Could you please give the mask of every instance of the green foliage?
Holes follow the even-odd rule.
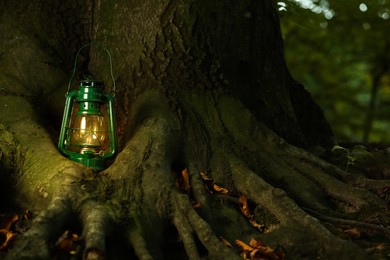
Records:
[[[390,110],[390,39],[386,36],[390,30],[390,0],[355,1],[295,0],[278,1],[282,30],[285,43],[285,50],[286,60],[290,71],[294,78],[305,86],[324,110],[326,117],[339,140],[352,141],[390,142],[390,136],[388,132],[390,128],[390,121],[388,117]],[[370,103],[374,104],[370,111]],[[370,138],[364,138],[365,134]]]

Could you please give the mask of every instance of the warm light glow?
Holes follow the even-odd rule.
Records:
[[[80,134],[84,134],[85,133],[86,125],[86,119],[85,117],[81,117],[80,132]]]
[[[76,118],[73,128],[71,126],[71,134],[70,145],[75,146],[79,148],[81,153],[85,153],[87,151],[91,151],[95,153],[100,153],[109,147],[109,134],[107,122],[103,116],[95,115],[81,115]]]

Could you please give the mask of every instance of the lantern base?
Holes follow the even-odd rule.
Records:
[[[72,154],[74,155],[70,155],[69,158],[70,159],[76,162],[84,165],[88,167],[92,168],[97,171],[100,171],[105,169],[106,167],[106,162],[105,158],[99,157],[93,157],[87,156],[84,154]]]

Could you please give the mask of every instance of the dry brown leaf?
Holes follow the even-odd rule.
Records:
[[[361,237],[361,233],[360,230],[359,230],[356,228],[352,228],[350,229],[344,230],[344,233],[348,234],[351,238],[356,239],[360,238]]]
[[[189,176],[187,168],[186,168],[181,172],[182,184],[182,189],[187,192],[190,192],[191,189]]]
[[[228,194],[229,192],[229,190],[225,188],[221,187],[214,183],[213,185],[213,189],[218,193],[223,194]]]
[[[380,243],[382,244],[378,244],[375,248],[375,249],[380,250],[384,250],[385,248],[385,247],[384,243]]]
[[[235,240],[235,244],[239,246],[243,251],[247,251],[250,252],[254,250],[254,248],[248,245],[240,240]]]
[[[230,242],[225,239],[221,236],[219,237],[222,243],[226,246],[230,248],[234,248],[233,247],[230,243]]]
[[[253,239],[252,238],[249,244],[249,245],[257,249],[262,253],[266,255],[268,255],[274,252],[274,250],[267,246],[264,242]]]
[[[33,216],[32,212],[28,210],[27,210],[24,212],[23,219],[28,220],[32,218]]]
[[[239,206],[242,213],[248,220],[252,226],[259,230],[260,232],[264,232],[267,229],[265,225],[261,224],[258,223],[253,217],[253,216],[250,211],[247,199],[245,195],[241,194],[239,198]]]
[[[18,234],[19,235],[23,230],[23,222],[28,220],[32,217],[32,213],[28,210],[26,210],[23,214],[17,215],[19,214],[12,214],[5,218],[1,220],[0,225],[0,250],[5,250],[9,249],[10,246],[11,248],[12,243]]]
[[[68,230],[66,230],[57,241],[55,244],[55,247],[59,250],[64,251],[72,255],[76,254],[76,252],[77,242],[80,240],[78,235]]]
[[[206,181],[214,181],[209,177],[211,176],[207,176],[209,175],[203,172],[200,172],[200,174],[203,180]]]
[[[251,218],[251,216],[248,204],[247,199],[245,195],[241,194],[239,198],[239,203],[240,209],[243,215],[248,218]]]
[[[213,194],[214,192],[213,186],[215,182],[212,178],[205,173],[204,172],[200,172],[200,174],[206,189],[210,194]]]
[[[266,230],[266,226],[262,224],[257,223],[253,218],[250,218],[248,219],[252,226],[256,228],[257,229],[262,232]]]
[[[13,214],[2,220],[2,221],[0,225],[0,229],[6,230],[9,231],[16,222],[19,221],[19,216],[17,214]]]
[[[12,232],[8,230],[2,229],[0,231],[1,242],[0,240],[0,250],[4,250],[8,249],[11,244],[14,240],[16,238],[17,234]]]
[[[229,190],[220,186],[216,184],[215,183],[215,182],[210,176],[203,172],[200,172],[201,177],[204,183],[206,190],[211,194],[213,194],[215,192],[222,194],[228,194],[229,192]]]
[[[241,256],[243,259],[256,260],[260,259],[277,260],[284,259],[284,253],[280,251],[277,251],[271,248],[264,243],[264,242],[253,239],[252,238],[248,245],[243,242],[239,240],[235,241],[238,246],[242,249]]]
[[[201,208],[204,206],[199,202],[192,202],[192,207],[195,209]]]
[[[17,234],[12,231],[12,230],[14,226],[19,220],[19,216],[16,214],[12,214],[1,221],[0,226],[0,250],[4,250],[8,249],[15,238]]]

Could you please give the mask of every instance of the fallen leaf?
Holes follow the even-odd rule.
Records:
[[[235,244],[239,246],[243,251],[248,251],[250,252],[254,250],[254,248],[248,245],[240,240],[235,240]]]
[[[206,181],[210,181],[208,180],[214,181],[209,177],[211,176],[209,176],[205,173],[204,172],[200,172],[200,174],[203,180]]]
[[[0,231],[0,239],[1,237],[0,244],[0,250],[3,250],[8,249],[11,244],[14,240],[16,238],[17,234],[12,232],[8,230],[2,229]]]
[[[239,198],[239,206],[242,213],[245,217],[250,218],[251,218],[251,216],[248,204],[247,199],[245,195],[241,194]]]
[[[225,188],[221,187],[214,183],[213,185],[213,189],[218,193],[223,194],[228,194],[229,192],[229,190]]]
[[[78,235],[74,233],[69,230],[66,230],[60,237],[55,244],[56,249],[67,252],[69,254],[73,255],[77,253],[76,249],[78,245],[78,241],[80,240]]]
[[[360,230],[359,230],[356,228],[352,228],[350,229],[344,230],[344,233],[348,234],[351,238],[356,239],[360,238],[361,237],[361,233]]]
[[[27,220],[31,219],[33,215],[31,211],[27,210],[24,212],[23,219]]]
[[[220,186],[216,184],[215,183],[215,182],[210,176],[203,172],[200,172],[201,177],[204,183],[206,190],[211,194],[213,194],[215,192],[222,194],[228,194],[229,192],[229,190]]]
[[[259,231],[264,232],[266,230],[266,226],[262,224],[257,223],[253,218],[250,218],[248,219],[252,226],[259,230]]]
[[[17,214],[13,214],[7,217],[8,218],[3,219],[0,225],[0,229],[6,230],[9,231],[15,223],[19,220],[19,216]]]
[[[380,250],[384,250],[385,248],[385,247],[384,243],[380,243],[382,244],[378,244],[375,248],[375,249]]]
[[[248,220],[252,226],[259,230],[260,232],[264,232],[267,230],[266,226],[257,222],[253,217],[253,216],[250,211],[247,199],[245,195],[241,194],[239,198],[239,206],[242,213]]]
[[[15,238],[17,234],[12,231],[14,230],[12,230],[15,225],[19,220],[19,216],[17,214],[13,214],[3,219],[0,225],[0,250],[5,250],[9,248],[12,242]]]
[[[226,246],[230,248],[234,248],[233,247],[230,243],[230,242],[225,239],[221,236],[219,237],[222,243]]]
[[[213,186],[215,182],[214,180],[209,177],[206,173],[202,172],[200,174],[201,176],[206,189],[210,194],[213,194],[214,192]]]
[[[26,228],[25,221],[26,221],[32,217],[32,213],[30,211],[26,210],[23,214],[12,214],[1,220],[0,225],[0,250],[7,250],[11,247],[16,236],[23,232]]]
[[[275,250],[266,245],[264,242],[253,239],[249,242],[249,245],[239,240],[236,240],[235,243],[242,249],[241,256],[243,259],[256,260],[264,259],[271,260],[279,260],[284,259],[285,253],[279,250]]]
[[[201,208],[204,206],[199,202],[194,202],[193,201],[192,206],[194,209]]]
[[[253,239],[250,240],[249,245],[257,249],[262,253],[266,255],[270,254],[274,252],[274,250],[267,246],[264,242]]]
[[[181,172],[182,184],[182,189],[187,192],[190,192],[191,189],[189,176],[187,168],[186,168]]]

